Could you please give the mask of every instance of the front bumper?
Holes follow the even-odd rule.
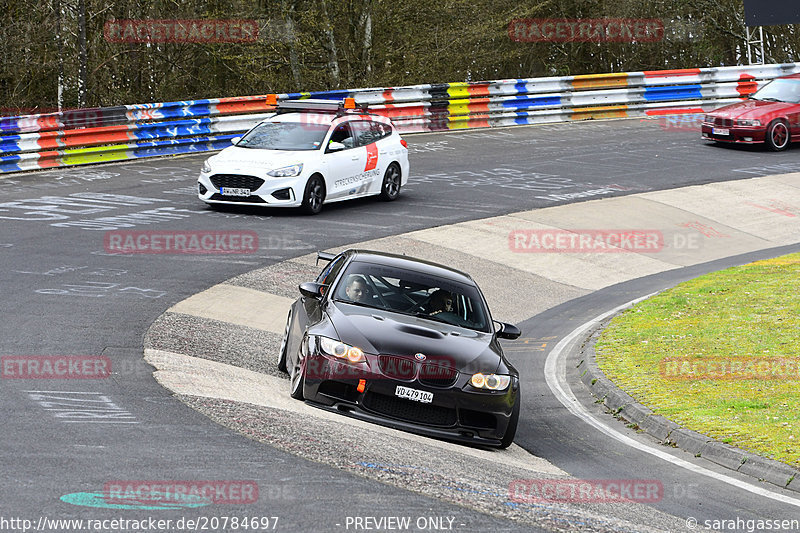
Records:
[[[762,126],[755,127],[735,126],[716,126],[705,122],[701,125],[702,139],[724,142],[743,144],[757,144],[765,142],[765,128]],[[729,131],[729,135],[721,135],[714,132],[715,127],[718,131],[721,128]]]
[[[243,174],[201,173],[198,179],[198,199],[210,204],[219,204],[282,207],[296,207],[302,204],[302,193],[305,183],[305,177],[302,173],[300,176],[284,178],[264,177]],[[222,194],[222,187],[250,189],[250,196],[226,195]]]
[[[312,405],[359,419],[410,432],[458,442],[491,446],[499,446],[510,422],[514,405],[518,398],[519,382],[515,376],[505,391],[478,390],[469,385],[470,375],[459,373],[452,383],[446,386],[434,386],[422,382],[419,377],[402,380],[382,374],[375,355],[365,354],[369,362],[356,365],[340,362],[321,354],[311,354],[304,360],[304,396]],[[395,394],[397,385],[434,394],[431,403],[424,403],[399,397]],[[357,390],[361,378],[365,381],[363,391]]]

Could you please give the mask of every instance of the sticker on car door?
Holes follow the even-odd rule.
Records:
[[[372,143],[366,146],[367,154],[367,159],[365,168],[365,172],[373,170],[377,167],[378,157],[378,148],[376,143]]]

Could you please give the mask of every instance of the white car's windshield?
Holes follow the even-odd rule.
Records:
[[[260,124],[244,136],[236,145],[237,147],[276,150],[315,150],[319,149],[329,128],[327,124],[320,124],[296,122],[265,122]]]
[[[777,101],[791,103],[800,103],[800,79],[776,79],[766,85],[751,96],[754,99],[768,101]]]

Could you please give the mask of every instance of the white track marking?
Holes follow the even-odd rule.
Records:
[[[571,343],[607,318],[630,306],[650,297],[654,293],[619,306],[581,325],[557,343],[548,356],[545,365],[545,376],[547,384],[557,399],[574,415],[608,436],[626,445],[698,474],[709,477],[743,490],[784,503],[800,507],[800,500],[768,490],[762,487],[710,470],[674,456],[648,444],[633,439],[612,428],[596,418],[583,407],[572,392],[566,380],[566,347]]]

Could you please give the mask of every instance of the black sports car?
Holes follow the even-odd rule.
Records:
[[[512,444],[518,423],[520,400],[518,372],[505,358],[497,338],[516,339],[521,331],[513,325],[493,321],[482,293],[469,275],[438,264],[402,256],[362,250],[348,250],[338,255],[319,253],[318,258],[330,262],[314,282],[300,284],[301,297],[291,306],[279,354],[278,367],[291,375],[291,396],[319,407],[399,429],[445,439],[504,448]]]

